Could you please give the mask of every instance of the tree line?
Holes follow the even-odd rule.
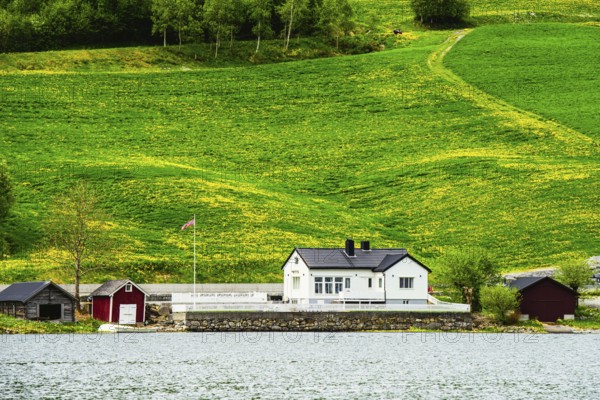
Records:
[[[256,39],[256,52],[260,49],[261,39],[282,38],[284,49],[288,49],[291,38],[295,35],[324,35],[333,39],[338,44],[339,38],[353,29],[353,10],[347,0],[0,0],[0,52],[31,51],[90,45],[152,44],[160,41],[164,45],[197,42],[213,42],[216,57],[222,44],[237,39]]]

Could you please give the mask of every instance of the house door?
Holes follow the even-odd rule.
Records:
[[[119,320],[119,324],[136,324],[136,318],[137,304],[120,304]]]
[[[530,319],[536,318],[540,321],[545,322],[555,322],[557,319],[565,317],[561,312],[562,308],[562,304],[558,301],[554,301],[550,300],[546,301],[540,300],[532,301],[533,307],[530,307],[529,313]]]

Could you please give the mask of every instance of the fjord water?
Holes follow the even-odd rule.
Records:
[[[220,333],[65,335],[0,336],[0,395],[1,399],[88,398],[132,399],[212,399],[216,398],[239,399],[432,399],[436,398],[455,399],[599,399],[600,393],[597,378],[600,373],[600,335],[536,335],[514,334],[420,333],[280,333]]]

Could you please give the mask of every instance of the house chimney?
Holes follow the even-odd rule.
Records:
[[[368,241],[361,241],[361,250],[364,251],[370,251],[370,242]]]
[[[353,240],[350,238],[349,237],[346,241],[345,246],[345,250],[346,254],[350,257],[354,257],[355,255],[354,240]]]

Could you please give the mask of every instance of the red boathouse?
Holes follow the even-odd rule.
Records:
[[[113,323],[126,324],[144,323],[145,319],[145,302],[147,294],[138,286],[129,280],[113,280],[107,282],[94,291],[90,296],[92,299],[92,317],[99,320]]]
[[[521,277],[509,283],[509,287],[518,289],[522,297],[520,308],[521,315],[530,319],[537,319],[544,322],[554,322],[558,319],[573,319],[577,302],[577,295],[573,290],[551,278],[547,277]]]

